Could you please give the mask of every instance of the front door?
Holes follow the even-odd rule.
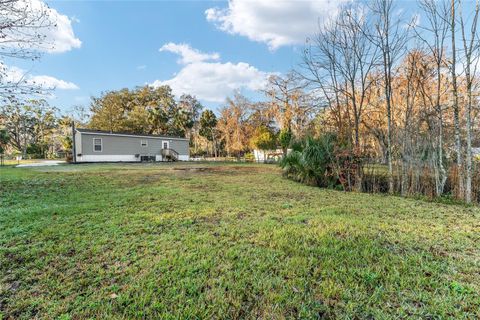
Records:
[[[162,149],[169,149],[169,141],[162,141]]]

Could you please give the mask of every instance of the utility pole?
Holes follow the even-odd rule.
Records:
[[[73,120],[72,122],[72,148],[73,158],[72,156],[73,163],[77,163],[76,158],[76,144],[75,137],[76,133],[75,124]]]

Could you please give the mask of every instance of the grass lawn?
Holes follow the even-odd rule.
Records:
[[[5,166],[14,166],[20,164],[27,164],[34,163],[42,161],[45,161],[42,159],[25,159],[21,160],[11,159],[5,159],[4,158],[3,163]]]
[[[0,168],[0,319],[58,318],[63,319],[112,318],[213,319],[354,318],[444,318],[469,319],[480,318],[480,209],[378,195],[347,193],[305,186],[283,178],[279,169],[271,165],[243,164],[196,164],[65,165],[37,168]]]

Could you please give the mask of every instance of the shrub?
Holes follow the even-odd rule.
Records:
[[[292,179],[312,185],[338,189],[349,191],[355,188],[361,188],[361,183],[363,160],[362,154],[340,139],[334,133],[325,133],[316,139],[309,137],[303,140],[297,140],[292,142],[292,151],[279,163],[284,170],[285,175]]]
[[[304,141],[302,149],[297,141],[293,144],[296,147],[280,161],[280,165],[283,169],[286,176],[295,180],[311,185],[315,185],[325,187],[334,187],[339,184],[338,176],[334,168],[335,156],[334,152],[336,147],[337,140],[335,135],[331,134],[326,134],[317,139],[308,136]]]
[[[300,140],[294,139],[296,140],[292,140],[290,144],[290,149],[291,147],[292,151],[297,151],[302,152],[305,146],[305,140]]]

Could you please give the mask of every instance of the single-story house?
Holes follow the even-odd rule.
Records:
[[[130,162],[153,161],[189,161],[189,140],[185,138],[159,135],[135,134],[94,130],[77,128],[73,130],[74,134],[73,141],[73,161],[78,163],[89,162]]]

